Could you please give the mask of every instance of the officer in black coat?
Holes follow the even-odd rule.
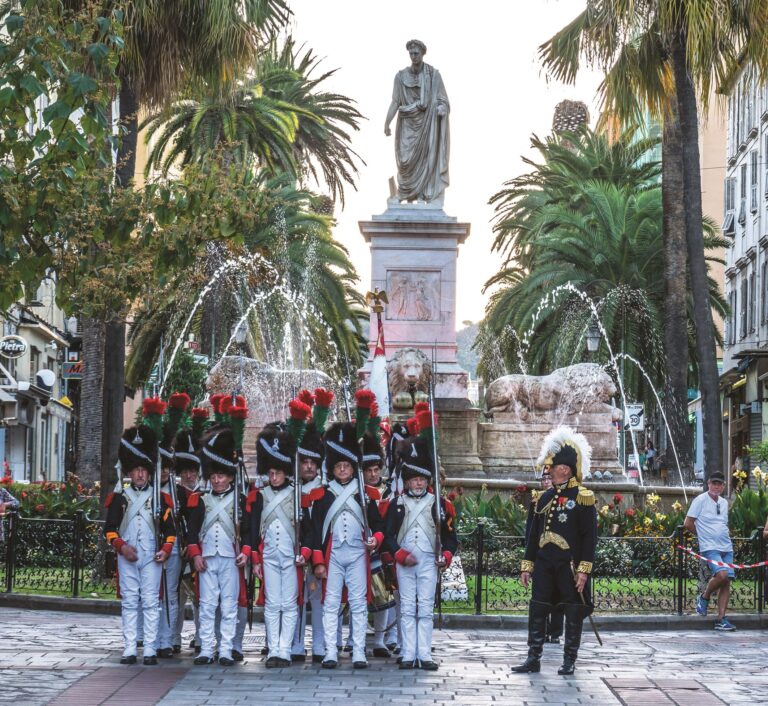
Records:
[[[581,639],[583,621],[593,610],[589,578],[592,571],[597,539],[597,522],[594,493],[580,485],[582,474],[588,470],[591,450],[585,437],[566,427],[558,427],[545,438],[537,464],[549,470],[554,486],[536,498],[527,539],[525,556],[521,566],[521,583],[527,588],[532,578],[532,595],[529,607],[528,656],[524,663],[512,669],[517,672],[539,672],[548,616],[555,606],[561,606],[565,616],[564,661],[557,674],[573,675]]]

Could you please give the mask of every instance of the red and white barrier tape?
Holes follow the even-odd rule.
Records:
[[[725,567],[735,569],[744,569],[757,568],[768,565],[768,560],[753,564],[734,564],[712,560],[694,552],[692,550],[681,545],[677,545],[677,548],[697,558],[719,567]]]

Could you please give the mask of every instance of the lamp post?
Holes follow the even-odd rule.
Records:
[[[601,333],[599,328],[595,321],[591,320],[586,333],[587,349],[589,353],[593,354],[598,351],[601,337]]]

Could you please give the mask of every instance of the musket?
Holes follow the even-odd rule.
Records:
[[[161,477],[162,457],[158,450],[158,455],[155,472],[153,480],[152,497],[152,510],[156,544],[156,551],[161,551],[163,544],[163,539],[160,526],[162,509],[161,492]],[[170,628],[170,608],[168,592],[166,567],[164,561],[161,570],[161,584],[164,601],[165,611],[167,623]]]
[[[233,498],[233,518],[235,530],[235,553],[236,557],[240,555],[241,551],[241,531],[242,511],[240,499],[240,495],[242,491],[242,487],[244,472],[244,461],[242,447],[237,450],[237,467],[236,469]],[[232,392],[232,405],[235,407],[237,399],[236,391]]]
[[[299,458],[298,448],[294,457],[294,542],[295,558],[297,562],[301,555],[301,539],[300,535],[303,512],[301,501],[302,497]]]
[[[345,407],[346,407],[347,421],[351,422],[352,420],[348,386],[351,382],[351,378],[348,358],[345,345],[342,340],[342,349],[345,363],[346,377],[343,387]]]
[[[434,417],[435,413],[434,380],[436,376],[437,357],[436,352],[436,343],[432,349],[432,367],[428,387],[430,414],[434,415],[431,421],[431,436],[433,460],[435,475],[433,488],[437,510],[437,518],[435,544],[435,559],[438,564],[437,581],[438,625],[438,629],[442,629],[442,573],[439,568],[439,563],[442,559],[441,528],[445,518],[441,502],[440,468],[437,449],[437,442]]]

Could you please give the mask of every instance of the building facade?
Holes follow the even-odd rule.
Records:
[[[768,173],[768,86],[758,84],[744,66],[727,87],[728,119],[722,231],[728,242],[725,260],[725,294],[730,310],[724,333],[723,373],[721,379],[723,402],[724,464],[726,468],[748,470],[752,467],[747,449],[763,441],[768,411],[763,409],[768,381]]]
[[[0,343],[0,452],[5,473],[17,481],[62,481],[72,462],[74,425],[71,401],[67,393],[76,398],[79,359],[75,319],[65,322],[64,314],[55,301],[55,281],[46,278],[40,286],[34,297],[23,301],[0,313],[2,332]]]

